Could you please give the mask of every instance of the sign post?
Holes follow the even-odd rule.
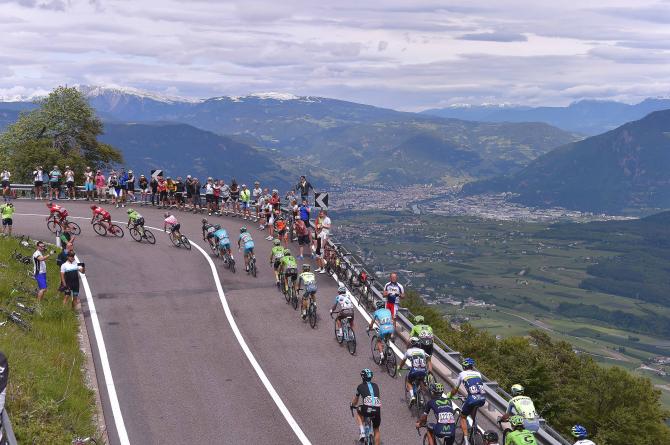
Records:
[[[324,210],[328,210],[328,193],[320,192],[315,192],[315,206],[320,209]]]

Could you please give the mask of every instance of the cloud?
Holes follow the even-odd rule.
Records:
[[[484,32],[478,33],[465,34],[458,37],[458,39],[463,40],[479,41],[496,42],[524,42],[528,40],[528,39],[525,35],[517,33],[501,32]]]
[[[63,0],[0,0],[0,3],[14,3],[27,8],[38,8],[47,10],[60,11],[64,11],[66,8],[66,2]]]

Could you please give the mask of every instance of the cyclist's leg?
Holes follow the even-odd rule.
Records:
[[[428,441],[429,445],[436,445],[436,441],[435,436],[433,432],[433,429],[432,424],[428,424],[427,427],[427,433]]]

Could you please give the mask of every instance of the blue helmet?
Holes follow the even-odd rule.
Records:
[[[361,377],[364,382],[368,382],[372,380],[373,374],[373,373],[370,369],[366,368],[361,371]]]
[[[576,438],[581,439],[587,437],[587,431],[585,427],[581,425],[577,424],[578,425],[573,426],[571,431],[573,436]]]
[[[475,360],[471,358],[465,358],[461,363],[463,368],[466,369],[471,368],[475,366]]]

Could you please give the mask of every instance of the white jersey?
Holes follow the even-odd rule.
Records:
[[[574,445],[597,445],[592,441],[587,439],[583,439],[583,440],[576,441]]]
[[[412,369],[426,369],[426,353],[420,348],[416,347],[412,347],[406,350],[404,360],[408,360]]]
[[[2,177],[2,181],[9,181],[11,174],[10,172],[5,170],[4,172],[3,170],[1,177]]]
[[[341,310],[353,309],[353,304],[350,298],[347,294],[338,294],[335,298],[335,303],[340,309]]]
[[[71,170],[69,170],[65,172],[66,182],[74,182],[74,172]]]

